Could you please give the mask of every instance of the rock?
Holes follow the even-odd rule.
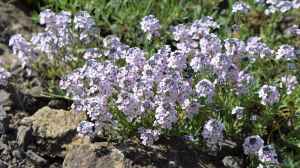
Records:
[[[164,146],[157,146],[157,148],[150,147],[146,147],[134,142],[124,142],[121,144],[108,144],[103,142],[101,143],[93,143],[87,142],[77,141],[70,144],[69,147],[68,153],[67,153],[63,163],[63,168],[99,168],[97,167],[106,168],[166,168],[164,167],[170,168],[174,167],[179,168],[203,167],[210,168],[224,167],[220,161],[215,159],[215,160],[199,153],[195,153],[195,151],[185,148],[177,149],[176,146],[184,146],[184,144],[173,146],[171,148]]]
[[[0,36],[0,42],[3,43],[7,42],[9,40],[10,36],[16,33],[26,34],[33,31],[34,26],[30,17],[26,15],[23,11],[8,3],[3,3],[5,2],[0,1],[0,14],[1,12],[0,21],[0,31],[2,32]]]
[[[23,159],[24,157],[24,151],[22,151],[17,149],[13,151],[12,154],[15,158],[19,159]]]
[[[107,143],[97,143],[93,144],[85,144],[74,146],[74,148],[68,152],[63,163],[63,168],[99,168],[123,168],[125,167],[124,156],[122,152],[116,148],[112,146],[108,146]]]
[[[5,162],[1,160],[0,161],[0,168],[8,168],[8,164]]]
[[[228,168],[241,168],[242,160],[237,157],[231,156],[225,156],[222,161],[224,166]]]
[[[77,127],[82,120],[85,120],[85,114],[83,113],[76,113],[69,111],[52,109],[48,107],[44,107],[40,109],[33,115],[34,116],[24,118],[21,123],[28,125],[32,125],[34,135],[37,136],[44,138],[55,139],[61,139],[71,133],[74,133]]]
[[[0,104],[0,136],[6,133],[6,131],[8,128],[8,123],[9,125],[8,120],[8,116],[6,112]]]
[[[29,144],[30,136],[32,135],[32,131],[31,127],[24,126],[20,126],[18,129],[17,138],[17,142],[19,146],[23,147],[23,149],[26,149],[28,142]]]
[[[47,164],[47,160],[40,156],[34,152],[30,150],[31,151],[27,151],[26,154],[26,155],[28,158],[29,159],[35,164],[39,166],[42,166]]]
[[[71,111],[63,110],[52,109],[48,107],[44,107],[39,109],[35,114],[29,117],[22,118],[21,124],[32,127],[32,134],[34,137],[35,143],[38,147],[36,151],[40,154],[44,156],[46,155],[50,157],[65,157],[65,145],[69,144],[72,140],[77,134],[76,129],[81,121],[86,119],[85,113],[76,113]]]
[[[36,98],[41,97],[41,95],[43,91],[43,89],[38,82],[40,82],[36,80],[38,86],[34,86],[30,88],[25,88],[21,91],[26,95],[29,95]]]
[[[69,107],[71,107],[69,106],[73,103],[70,101],[59,99],[52,99],[54,100],[50,100],[48,104],[49,107],[55,109],[65,109]]]
[[[9,146],[6,144],[2,142],[4,141],[0,140],[0,151],[7,150],[8,150]]]
[[[9,93],[6,91],[2,89],[0,91],[0,103],[4,108],[5,111],[10,110],[10,105],[11,107],[12,101],[10,99],[10,93]]]

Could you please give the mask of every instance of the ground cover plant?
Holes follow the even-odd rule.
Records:
[[[300,167],[300,127],[299,109],[300,105],[299,68],[299,41],[300,31],[298,27],[300,2],[296,0],[292,1],[196,1],[142,1],[138,3],[134,1],[89,1],[75,1],[48,1],[46,7],[51,8],[42,10],[38,18],[39,24],[43,26],[43,31],[35,33],[27,39],[18,33],[11,37],[9,44],[20,61],[20,65],[29,77],[31,73],[38,73],[44,82],[44,96],[55,97],[72,100],[72,111],[79,113],[86,113],[88,120],[81,122],[77,130],[81,136],[104,137],[118,141],[138,138],[141,144],[148,146],[159,143],[159,139],[169,137],[179,137],[212,155],[220,153],[228,140],[235,144],[247,167]],[[18,79],[18,74],[12,74],[1,68],[1,84],[13,83]],[[288,17],[292,17],[292,21],[285,23]]]

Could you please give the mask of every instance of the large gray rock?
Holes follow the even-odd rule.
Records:
[[[47,164],[47,160],[40,156],[34,152],[30,150],[31,151],[27,151],[26,154],[27,158],[32,161],[35,165],[39,166],[43,166]]]
[[[6,91],[2,89],[0,91],[0,103],[6,111],[10,110],[10,106],[12,105],[12,101],[10,99],[10,93],[9,93]]]
[[[0,168],[8,168],[8,164],[5,162],[1,160],[0,161]]]
[[[40,109],[33,115],[29,117],[24,118],[22,121],[23,124],[28,125],[32,125],[34,135],[37,136],[44,138],[55,139],[59,139],[63,138],[69,134],[70,133],[75,131],[80,122],[86,118],[84,113],[76,113],[71,111],[63,110],[52,109],[46,106]]]
[[[89,168],[192,168],[190,167],[197,168],[217,168],[215,167],[221,168],[225,167],[219,162],[221,161],[213,160],[201,154],[187,148],[183,149],[179,149],[174,146],[158,145],[160,146],[145,147],[138,144],[134,142],[125,142],[121,144],[94,143],[86,142],[76,141],[69,144],[68,151],[64,160],[63,164],[63,168],[82,168],[80,167]],[[181,146],[185,146],[182,143]]]
[[[86,119],[85,113],[76,113],[71,111],[63,110],[52,109],[48,107],[43,107],[37,111],[33,116],[27,117],[22,120],[21,124],[32,127],[32,134],[35,138],[39,150],[39,154],[46,155],[50,153],[52,157],[60,156],[58,157],[64,157],[65,145],[70,143],[77,134],[76,129],[81,121]],[[21,138],[19,142],[22,142]]]
[[[70,150],[66,156],[64,161],[63,164],[63,168],[117,168],[125,168],[125,158],[122,152],[116,148],[107,144],[108,143],[97,143],[93,144],[82,144],[73,146],[73,149]]]

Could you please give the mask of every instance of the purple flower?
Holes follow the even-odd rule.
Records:
[[[250,136],[245,139],[243,145],[244,154],[247,155],[256,155],[261,148],[263,147],[264,143],[263,139],[261,139],[261,137],[257,135],[252,135],[254,136]]]
[[[247,4],[243,2],[235,2],[232,7],[232,12],[235,13],[239,13],[237,12],[244,13],[248,13],[250,10],[250,6]]]
[[[205,124],[203,128],[202,135],[202,136],[206,143],[209,148],[214,151],[215,150],[217,150],[219,143],[223,141],[224,135],[223,136],[224,129],[224,125],[219,121],[215,119],[209,119]]]
[[[278,102],[280,98],[280,95],[276,87],[275,86],[263,85],[259,91],[258,94],[259,92],[259,96],[261,99],[261,104],[266,105],[273,105],[273,104]]]
[[[293,47],[289,45],[281,45],[277,51],[276,54],[276,59],[281,59],[290,61],[291,60],[295,60],[296,58],[295,50],[294,47]]]
[[[7,70],[0,66],[0,85],[2,86],[6,86],[8,83],[8,79],[9,79],[11,75]]]
[[[266,164],[279,164],[278,160],[278,156],[273,146],[271,145],[267,145],[260,148],[260,150],[258,152],[258,157],[260,161]]]
[[[237,106],[233,108],[231,113],[236,116],[237,119],[239,120],[243,118],[244,114],[244,112],[245,108],[243,107]]]
[[[206,79],[204,79],[200,81],[196,84],[195,89],[196,92],[199,97],[207,97],[208,101],[211,102],[213,95],[214,97],[215,88],[213,84],[208,80]]]
[[[86,121],[82,121],[78,127],[77,128],[77,132],[81,135],[89,135],[93,134],[94,130],[94,123]]]
[[[146,34],[147,32],[147,39],[150,40],[154,37],[158,37],[160,35],[159,30],[161,27],[159,21],[155,16],[151,15],[147,16],[145,16],[140,23],[142,31],[143,30]]]
[[[140,133],[140,139],[142,140],[142,144],[146,146],[150,146],[151,145],[156,141],[159,139],[160,133],[158,130],[147,129],[143,128],[139,128],[138,132]]]

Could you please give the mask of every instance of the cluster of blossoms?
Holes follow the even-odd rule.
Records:
[[[269,15],[273,13],[278,12],[284,13],[288,11],[293,9],[297,9],[300,8],[300,1],[298,0],[291,0],[293,1],[287,0],[256,0],[257,3],[262,4],[268,7],[267,8],[265,11],[265,14]]]
[[[292,93],[295,88],[297,87],[298,83],[296,76],[290,75],[285,75],[287,76],[283,76],[281,79],[281,87],[286,87],[287,91],[287,93],[288,95]]]
[[[299,29],[297,25],[292,25],[292,26],[286,29],[285,32],[285,33],[289,35],[295,36],[297,36],[295,37],[300,36],[300,27]]]
[[[42,53],[47,55],[50,60],[58,56],[62,49],[66,50],[66,54],[64,56],[68,59],[72,59],[71,49],[70,46],[78,41],[82,43],[88,43],[92,40],[95,35],[96,30],[95,27],[95,22],[87,12],[83,11],[76,13],[73,20],[70,12],[63,11],[56,14],[52,10],[46,9],[40,13],[40,18],[39,23],[45,27],[44,31],[34,34],[28,42],[21,34],[17,34],[11,37],[9,41],[9,46],[11,46],[14,54],[17,55],[23,67],[31,64],[29,63],[36,59],[39,54],[37,53]]]
[[[293,47],[289,45],[281,45],[277,51],[276,54],[276,59],[280,60],[281,59],[288,60],[286,61],[295,60],[296,58],[296,56],[294,47]]]
[[[11,75],[9,72],[2,67],[0,65],[0,86],[6,86],[8,83],[8,79]]]
[[[276,87],[274,86],[267,85],[263,85],[259,91],[259,96],[261,99],[261,104],[266,105],[273,105],[275,103],[279,102],[280,96],[280,95]]]
[[[279,164],[277,154],[275,150],[272,145],[264,145],[264,141],[261,137],[257,135],[253,135],[246,138],[243,144],[243,148],[245,156],[246,155],[253,155],[258,156],[258,158],[262,163],[271,164]]]
[[[74,102],[72,108],[76,111],[86,112],[91,121],[83,121],[78,128],[79,134],[89,135],[109,124],[116,126],[118,122],[115,117],[116,111],[123,113],[127,121],[133,124],[141,122],[148,114],[155,114],[152,128],[139,128],[140,137],[144,145],[151,145],[162,134],[164,130],[173,128],[179,120],[178,108],[183,110],[185,119],[190,120],[201,111],[201,106],[212,103],[216,92],[216,88],[229,84],[237,96],[248,94],[251,86],[255,81],[253,76],[246,70],[241,68],[240,63],[246,58],[254,62],[258,59],[279,59],[290,62],[296,58],[293,47],[286,45],[280,46],[276,53],[257,37],[251,37],[245,42],[234,38],[222,40],[215,34],[210,31],[219,28],[218,24],[210,17],[204,17],[189,24],[181,24],[171,28],[173,38],[176,42],[176,47],[174,51],[167,45],[162,47],[154,54],[147,59],[147,53],[141,49],[123,44],[117,36],[108,36],[103,39],[103,52],[96,48],[87,49],[83,57],[87,60],[85,65],[62,79],[60,83],[61,88],[66,90],[68,95],[72,97]],[[203,127],[202,136],[210,149],[217,150],[223,139],[224,126],[221,122],[211,118]],[[271,105],[279,101],[280,95],[275,86],[263,85],[258,93],[263,105]],[[143,30],[148,34],[155,35],[159,30],[159,21],[152,16],[144,18],[141,24]],[[244,107],[235,107],[231,113],[241,120],[244,113]],[[295,82],[284,82],[289,92],[297,86]],[[196,79],[195,75],[207,73],[215,78],[209,78]],[[193,70],[188,75],[184,75],[189,67]],[[103,57],[102,62],[95,59]],[[125,62],[121,66],[119,62]]]
[[[140,128],[139,130],[140,136],[141,141],[142,139],[142,144],[147,145],[152,144],[159,139],[160,132],[157,130],[148,129]]]
[[[145,16],[140,23],[141,27],[141,28],[147,35],[147,39],[150,40],[153,38],[151,37],[156,37],[160,35],[159,31],[161,27],[158,19],[157,19],[152,15],[147,15],[149,16]]]
[[[221,142],[223,142],[224,134],[223,136],[224,130],[224,126],[221,122],[214,119],[211,119],[205,123],[202,133],[202,136],[207,143],[207,146],[213,150],[218,150],[218,148]]]
[[[175,46],[163,45],[152,56],[141,48],[125,45],[118,37],[111,35],[104,38],[101,46],[86,49],[82,56],[86,63],[81,67],[76,69],[71,73],[62,78],[59,85],[73,101],[71,108],[77,112],[86,112],[89,121],[82,121],[76,130],[82,135],[93,135],[101,133],[102,129],[108,125],[118,130],[120,124],[125,122],[141,126],[138,130],[142,144],[151,145],[158,140],[160,135],[178,126],[178,121],[182,119],[186,122],[193,120],[201,111],[201,107],[212,105],[222,88],[226,88],[236,96],[244,96],[252,93],[253,85],[258,83],[248,68],[243,66],[244,62],[252,64],[263,59],[272,59],[282,61],[291,62],[297,59],[294,47],[287,45],[281,45],[277,50],[273,50],[258,37],[251,37],[245,41],[233,38],[223,40],[212,31],[220,27],[211,17],[207,16],[191,23],[172,26],[171,31]],[[63,11],[57,14],[49,10],[45,10],[40,15],[40,23],[45,26],[45,32],[39,33],[33,36],[30,42],[18,34],[11,38],[9,44],[24,66],[37,57],[39,52],[46,53],[51,60],[63,49],[71,51],[74,43],[79,42],[86,44],[92,41],[96,33],[95,22],[87,12],[82,11],[74,15],[73,19],[71,13]],[[257,155],[262,162],[277,163],[277,154],[271,146],[264,146],[264,141],[258,136],[251,136],[246,138],[243,146],[245,155]],[[212,118],[205,122],[201,135],[208,147],[214,151],[218,150],[224,140],[225,125],[220,121]],[[263,106],[271,106],[280,101],[280,95],[276,86],[264,84],[257,92]],[[161,27],[158,19],[151,15],[143,18],[140,24],[149,41],[154,37],[159,37]],[[291,94],[298,85],[296,77],[288,74],[281,78],[281,88],[286,89],[286,94]],[[237,105],[231,112],[239,121],[245,116],[246,108]],[[250,8],[246,3],[236,2],[233,6],[233,12],[247,12]],[[10,74],[0,68],[0,84],[4,84]],[[152,126],[141,125],[146,117],[151,118]],[[283,7],[274,2],[269,0],[265,3]],[[122,117],[122,122],[118,121]]]
[[[232,12],[235,13],[248,13],[250,10],[250,6],[247,4],[243,2],[238,1],[234,3],[232,7]]]
[[[235,115],[238,120],[242,119],[244,115],[244,112],[245,108],[243,107],[237,106],[233,109],[232,110],[232,114]]]

